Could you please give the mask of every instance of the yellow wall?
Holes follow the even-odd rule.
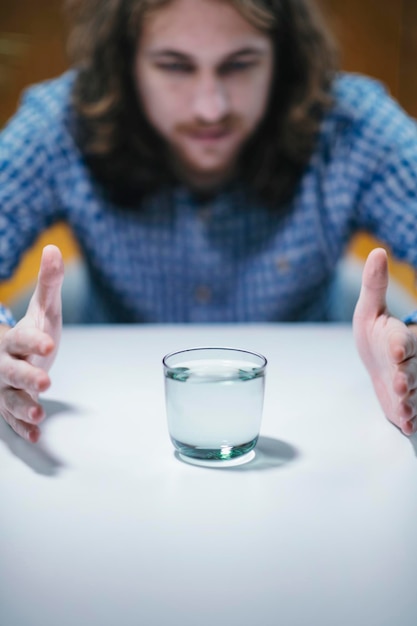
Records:
[[[402,284],[410,294],[417,299],[416,276],[414,269],[405,263],[401,263],[393,259],[388,248],[382,244],[376,239],[366,234],[361,233],[355,237],[350,246],[349,251],[350,252],[364,260],[366,257],[373,248],[379,246],[384,248],[387,250],[389,258],[389,265],[390,275]]]
[[[0,284],[0,302],[8,304],[22,292],[26,291],[36,279],[42,250],[45,245],[54,243],[59,246],[63,254],[65,262],[76,259],[79,255],[77,245],[68,228],[63,224],[58,224],[47,231],[41,236],[35,246],[27,252],[22,262],[12,278]]]

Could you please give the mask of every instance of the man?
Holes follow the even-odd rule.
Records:
[[[32,91],[3,134],[0,203],[3,237],[0,267],[3,277],[10,274],[22,253],[41,229],[57,219],[65,219],[71,225],[84,253],[91,280],[83,321],[144,322],[291,321],[332,319],[329,301],[336,264],[355,230],[367,228],[389,244],[398,256],[417,266],[417,129],[377,83],[364,78],[337,75],[332,43],[308,0],[177,0],[154,2],[147,0],[86,0],[72,3],[74,24],[72,35],[75,70]],[[44,249],[37,286],[26,315],[12,328],[4,323],[0,345],[0,412],[17,434],[37,442],[44,413],[37,396],[50,385],[48,370],[57,351],[61,326],[60,290],[64,268],[59,251],[54,246]],[[384,250],[375,250],[368,259],[354,321],[356,342],[386,416],[407,435],[417,430],[417,341],[411,329],[386,311],[387,263]]]

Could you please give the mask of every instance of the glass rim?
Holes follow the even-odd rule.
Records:
[[[207,351],[216,350],[230,352],[242,353],[254,356],[258,358],[262,361],[262,364],[257,367],[257,369],[261,370],[266,368],[268,361],[266,357],[262,354],[258,352],[251,350],[243,348],[239,348],[227,346],[195,346],[197,347],[185,348],[180,350],[176,350],[168,353],[163,357],[162,362],[164,367],[168,369],[173,367],[167,364],[168,359],[175,356],[190,353],[194,353],[200,351]]]

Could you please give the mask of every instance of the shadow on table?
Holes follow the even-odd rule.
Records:
[[[222,467],[221,463],[216,462],[216,465],[210,466],[210,461],[199,463],[197,465],[219,471],[237,472],[260,471],[275,469],[284,466],[293,461],[300,456],[299,451],[293,446],[281,440],[269,437],[260,436],[256,445],[254,458],[247,462],[239,465],[226,465]],[[173,453],[181,462],[186,463],[188,462],[181,458],[177,451]]]
[[[233,467],[228,468],[228,471],[240,472],[245,471],[261,471],[273,469],[284,466],[291,462],[295,461],[300,455],[299,451],[293,446],[281,440],[270,437],[260,436],[255,449],[255,458],[248,463]]]
[[[55,476],[64,465],[64,463],[58,459],[46,448],[41,439],[39,443],[34,444],[27,441],[18,436],[4,420],[0,418],[0,440],[4,441],[11,452],[36,473],[47,476]],[[53,400],[43,400],[42,403],[46,413],[46,420],[64,412],[74,411],[74,407],[65,403]]]
[[[413,435],[409,437],[410,442],[413,448],[415,456],[417,457],[417,433],[414,433]]]

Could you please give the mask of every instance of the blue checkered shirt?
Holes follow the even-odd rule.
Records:
[[[394,255],[417,268],[417,127],[376,81],[356,75],[341,74],[334,83],[335,103],[323,122],[316,148],[287,211],[272,212],[243,184],[233,184],[205,202],[181,184],[147,199],[137,212],[127,212],[113,204],[98,192],[73,138],[73,113],[69,99],[75,74],[70,71],[59,78],[28,90],[17,113],[2,132],[0,140],[0,280],[10,277],[24,253],[40,233],[55,222],[64,220],[72,229],[84,256],[90,280],[87,299],[80,307],[80,322],[203,322],[322,321],[331,319],[330,297],[336,266],[353,234],[359,230],[369,231],[390,247]]]

